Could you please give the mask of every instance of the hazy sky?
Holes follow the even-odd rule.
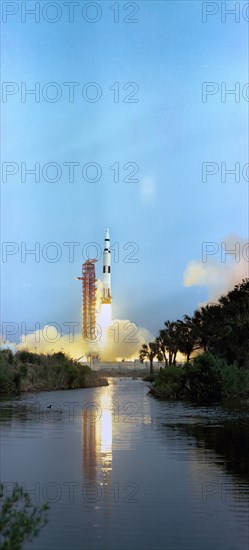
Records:
[[[39,8],[45,8],[37,22],[28,14],[21,23],[20,2],[13,2],[13,13],[3,25],[3,81],[14,84],[5,85],[2,105],[4,144],[2,161],[14,164],[4,169],[17,171],[2,183],[3,242],[16,242],[14,254],[7,257],[2,270],[2,321],[26,322],[30,330],[37,321],[42,325],[52,322],[80,321],[81,285],[74,277],[81,274],[82,250],[94,257],[95,249],[84,246],[95,241],[99,253],[103,246],[105,227],[109,226],[113,246],[112,287],[114,316],[129,319],[156,333],[166,319],[175,319],[185,313],[190,314],[208,295],[206,286],[183,286],[184,274],[189,261],[202,262],[202,242],[220,242],[232,234],[248,240],[248,183],[241,170],[248,161],[247,119],[248,107],[247,71],[248,61],[248,26],[241,8],[240,23],[231,16],[221,23],[221,2],[211,2],[217,12],[202,22],[202,2],[196,1],[96,2],[75,2],[75,13],[69,23],[69,7],[62,2],[41,2]],[[21,162],[31,169],[39,162],[41,174],[37,183],[32,174],[21,180]],[[221,162],[230,170],[239,162],[240,174],[236,183],[233,175],[221,182]],[[202,166],[204,162],[212,163],[217,173],[202,182]],[[40,242],[40,254],[21,257],[21,241],[28,250]],[[237,81],[237,97],[228,94],[222,103],[221,82],[231,90]],[[214,83],[208,89],[216,92],[202,100],[202,82]],[[69,249],[64,242],[80,243],[69,262]],[[69,167],[62,164],[75,162],[75,172],[69,182]],[[32,89],[37,81],[37,96],[24,94],[25,89]],[[72,88],[69,102],[69,82],[79,83]],[[97,266],[97,275],[101,277],[101,259]],[[227,9],[234,7],[234,2],[226,2]],[[139,22],[123,22],[125,17]],[[57,167],[45,167],[49,163],[57,163]],[[36,3],[27,1],[29,10]],[[57,243],[56,247],[47,247],[50,242]],[[47,261],[57,255],[57,262]],[[214,258],[221,261],[218,251]]]

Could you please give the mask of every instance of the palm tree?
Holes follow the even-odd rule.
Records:
[[[168,362],[165,360],[165,366],[175,364],[176,362],[176,355],[179,350],[179,346],[178,346],[176,329],[177,329],[176,323],[168,320],[164,324],[166,329],[161,330],[159,338],[162,343],[163,347],[168,353]],[[163,350],[161,347],[161,351],[165,358],[165,355],[163,354]]]
[[[141,349],[140,350],[139,354],[139,358],[141,362],[148,358],[150,363],[150,376],[153,376],[154,372],[153,371],[153,362],[154,358],[158,358],[158,362],[163,360],[163,356],[160,349],[159,345],[157,341],[153,341],[155,342],[150,342],[147,344],[143,344]]]
[[[182,353],[186,355],[187,362],[189,362],[191,354],[193,353],[193,351],[199,348],[198,339],[198,333],[195,322],[192,318],[187,315],[184,315],[184,320],[177,320],[176,325],[176,336],[175,336],[179,350]]]
[[[165,365],[166,368],[168,365],[167,349],[167,343],[165,338],[164,337],[164,331],[160,330],[159,337],[156,338],[156,341],[158,345],[164,359]]]
[[[223,321],[222,340],[223,345],[221,351],[222,355],[226,358],[229,363],[237,360],[240,365],[249,365],[249,299],[249,279],[244,279],[241,283],[235,286],[226,296],[222,296],[219,300],[219,303],[222,314]]]
[[[196,336],[199,343],[199,347],[205,352],[210,352],[215,354],[218,352],[219,344],[219,338],[220,328],[223,323],[221,317],[221,307],[217,304],[213,305],[207,304],[207,306],[201,307],[199,311],[195,311],[193,318],[193,323],[195,327]]]

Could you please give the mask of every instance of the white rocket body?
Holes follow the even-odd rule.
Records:
[[[105,237],[105,245],[103,255],[103,282],[102,303],[105,304],[111,304],[111,260],[110,241],[109,230],[107,227]]]

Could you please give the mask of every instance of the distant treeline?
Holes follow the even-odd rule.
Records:
[[[154,359],[164,363],[165,367],[156,379],[153,390],[155,394],[161,397],[186,398],[196,401],[216,399],[233,396],[249,394],[248,380],[249,370],[249,279],[244,279],[241,284],[236,285],[226,296],[222,296],[216,304],[209,304],[194,312],[193,318],[185,314],[182,320],[164,322],[165,328],[159,331],[159,336],[152,342],[143,345],[140,351],[140,361],[148,359],[150,363],[150,376],[153,380],[153,363]],[[178,351],[187,357],[185,366],[175,365]]]
[[[13,354],[11,350],[7,349],[0,352],[0,393],[7,393],[27,391],[32,391],[72,389],[98,386],[108,384],[105,380],[101,378],[87,366],[77,362],[60,352],[49,355],[33,353],[25,350]]]

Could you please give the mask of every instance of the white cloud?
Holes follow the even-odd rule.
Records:
[[[184,286],[188,287],[195,286],[200,286],[207,287],[209,294],[208,301],[217,301],[220,296],[226,293],[230,290],[237,284],[241,282],[243,278],[249,278],[249,272],[248,242],[235,235],[228,235],[222,242],[217,244],[215,256],[207,257],[207,261],[200,261],[192,260],[188,263],[184,273],[183,282]],[[237,250],[236,258],[231,251]],[[223,254],[226,249],[227,255]]]

